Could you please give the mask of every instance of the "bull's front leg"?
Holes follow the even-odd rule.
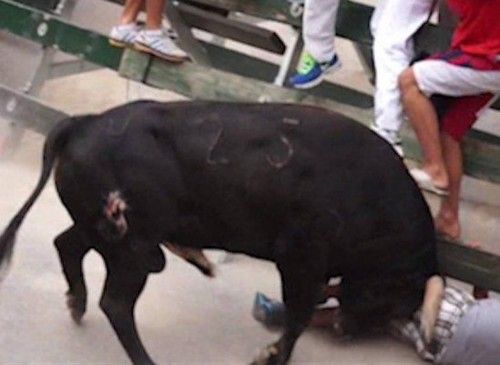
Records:
[[[266,347],[254,361],[251,365],[282,365],[287,363],[297,340],[309,323],[316,305],[321,294],[324,283],[325,261],[327,257],[319,245],[302,244],[295,245],[291,243],[282,255],[277,258],[277,265],[281,276],[283,299],[286,309],[286,320],[283,334],[277,342]]]
[[[55,240],[54,243],[58,252],[62,268],[69,287],[66,294],[67,298],[67,305],[73,319],[76,323],[80,322],[86,310],[87,292],[82,267],[82,262],[84,257],[91,247],[83,232],[80,231],[76,226],[72,226],[67,230],[59,235]]]
[[[138,297],[142,291],[146,282],[148,271],[138,266],[136,262],[131,259],[115,258],[109,258],[103,255],[107,266],[107,276],[102,296],[100,302],[100,306],[106,315],[133,364],[138,365],[154,365],[154,363],[146,351],[138,334],[135,322],[134,313],[134,308]]]

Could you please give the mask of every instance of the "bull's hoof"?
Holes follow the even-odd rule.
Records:
[[[86,299],[73,295],[75,294],[68,293],[66,295],[66,304],[70,312],[71,317],[75,323],[80,324],[83,316],[86,310]]]
[[[252,365],[281,365],[282,362],[279,361],[279,352],[278,345],[276,344],[271,344],[262,350],[258,356],[254,360],[251,364]]]

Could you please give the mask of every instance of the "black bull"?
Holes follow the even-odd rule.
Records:
[[[86,290],[82,270],[82,259],[92,247],[103,256],[108,272],[100,304],[132,361],[136,364],[152,363],[138,336],[133,314],[135,303],[143,288],[149,273],[163,270],[166,260],[159,244],[165,242],[195,248],[220,248],[274,261],[281,276],[283,298],[287,308],[286,327],[279,341],[265,349],[257,362],[264,364],[286,364],[297,339],[307,324],[324,283],[329,277],[342,276],[341,308],[344,327],[353,331],[382,323],[389,318],[409,317],[422,302],[426,280],[437,271],[434,228],[426,202],[400,159],[388,144],[366,128],[329,111],[311,107],[277,104],[241,104],[201,102],[163,103],[144,101],[124,105],[101,114],[71,118],[57,125],[45,142],[42,175],[34,192],[0,238],[0,262],[6,264],[10,259],[17,229],[44,186],[55,163],[55,183],[62,201],[75,224],[56,238],[55,242],[69,287],[68,302],[74,318],[79,321],[86,309]]]

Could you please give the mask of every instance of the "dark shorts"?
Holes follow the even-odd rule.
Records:
[[[463,137],[471,128],[478,118],[481,112],[489,106],[494,100],[494,95],[490,93],[486,93],[477,95],[456,97],[435,96],[431,97],[437,110],[440,122],[441,130],[452,137],[457,141],[461,141]]]

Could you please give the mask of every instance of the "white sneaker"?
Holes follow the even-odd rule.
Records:
[[[370,129],[386,140],[391,145],[398,155],[402,158],[404,157],[404,153],[401,140],[397,132],[391,130],[383,129],[375,125],[370,125]]]
[[[169,27],[164,27],[164,29],[166,33],[169,38],[175,41],[176,40],[179,38],[178,34],[173,28]]]
[[[178,47],[163,30],[159,29],[160,30],[142,30],[137,37],[135,43],[135,49],[149,53],[166,60],[173,62],[182,62],[189,59],[188,54]]]
[[[132,24],[118,25],[113,27],[110,32],[109,37],[109,41],[111,45],[119,47],[123,47],[130,46],[134,44],[139,33],[141,29],[141,27],[134,23],[130,23]]]

